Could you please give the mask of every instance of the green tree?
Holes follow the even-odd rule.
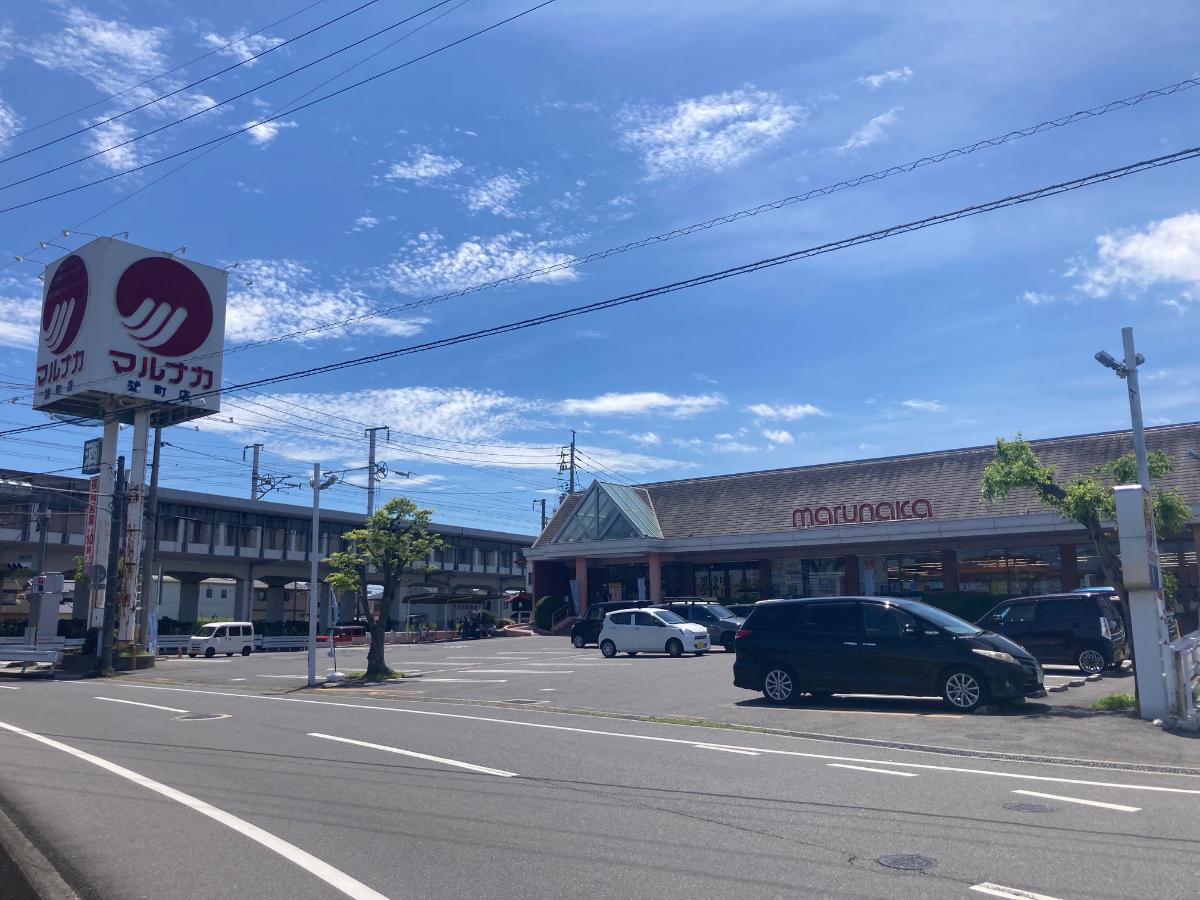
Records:
[[[1122,595],[1126,596],[1120,557],[1107,540],[1104,523],[1115,519],[1114,484],[1137,484],[1137,466],[1133,452],[1096,468],[1089,473],[1074,476],[1065,483],[1060,483],[1051,467],[1041,463],[1030,444],[1019,435],[1013,440],[997,439],[995,457],[984,470],[982,481],[982,495],[985,502],[992,506],[1006,499],[1013,490],[1023,488],[1031,490],[1043,506],[1082,525],[1092,541],[1105,577]],[[1152,502],[1158,534],[1180,531],[1190,517],[1190,510],[1182,495],[1176,490],[1152,488]],[[1160,450],[1148,453],[1148,465],[1152,482],[1172,472],[1173,465],[1169,457]]]
[[[418,508],[413,501],[403,497],[395,497],[366,519],[365,527],[348,532],[343,536],[350,545],[350,549],[333,554],[325,560],[332,570],[326,581],[335,590],[354,593],[359,614],[366,622],[370,638],[366,678],[384,678],[393,674],[386,664],[384,653],[384,636],[395,601],[403,599],[402,579],[406,574],[428,571],[425,561],[433,551],[446,546],[439,536],[429,530],[431,510]],[[380,581],[383,589],[379,615],[372,615],[364,581],[368,566]]]

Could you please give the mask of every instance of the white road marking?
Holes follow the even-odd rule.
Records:
[[[389,900],[386,896],[292,844],[240,818],[213,806],[204,801],[146,777],[129,769],[63,743],[0,721],[1,728],[58,750],[179,803],[213,820],[254,841],[315,876],[354,900]]]
[[[557,691],[557,689],[551,688],[542,688],[537,690],[545,692],[552,692]]]
[[[239,677],[241,678],[231,678],[230,681],[233,682],[242,682],[247,680],[247,678],[243,677]]]
[[[517,773],[477,765],[457,760],[424,754],[389,746],[319,733],[309,733],[309,736],[392,753],[461,768],[479,773],[508,778],[518,777]]]
[[[270,678],[302,679],[307,680],[307,675],[274,674],[258,674],[257,677]]]
[[[506,683],[508,679],[475,679],[453,678],[422,678],[420,683],[472,683],[476,684],[483,683]]]
[[[15,690],[20,690],[19,686],[0,685],[0,689]]]
[[[519,674],[542,675],[572,674],[574,670],[557,670],[547,671],[532,669],[470,669],[465,671],[469,674]]]
[[[740,749],[718,745],[702,744],[694,744],[696,749],[719,751],[744,755],[757,756],[761,755],[761,752]]]
[[[187,714],[189,710],[132,701],[108,697],[100,697],[98,696],[93,699],[104,701],[155,709],[164,711],[168,711],[183,714]]]
[[[158,685],[139,684],[130,682],[116,685],[127,689],[167,691],[253,700],[329,706],[388,713],[474,721],[492,724],[576,733],[596,736],[689,746],[704,742],[659,736],[616,732],[546,723],[389,706],[377,706],[365,703],[214,691]],[[1200,790],[1161,786],[1105,782],[937,765],[851,757],[806,752],[720,744],[765,754],[854,763],[892,766],[1024,780],[1200,796]],[[691,729],[697,726],[668,726]],[[929,751],[911,751],[917,753]]]
[[[1058,900],[1060,899],[1047,895],[990,883],[981,883],[970,887],[970,890],[992,896],[1014,900]]]
[[[839,763],[828,763],[828,767],[833,767],[863,771],[907,777],[917,777],[918,773],[908,772],[902,772],[885,769]]]
[[[1049,799],[1125,812],[1139,812],[1141,808],[1118,804],[1068,797],[1025,790],[1014,790],[1013,793],[1022,795]]]

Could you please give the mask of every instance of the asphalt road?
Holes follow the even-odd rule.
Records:
[[[1200,837],[1200,774],[1168,774],[1131,765],[1069,765],[868,746],[831,734],[819,740],[476,703],[409,693],[407,680],[372,695],[339,689],[300,691],[277,676],[303,673],[303,655],[170,663],[132,680],[0,681],[0,801],[86,898],[230,896],[317,898],[650,896],[973,897],[989,883],[1053,898],[1194,897]],[[555,659],[557,645],[522,638],[521,661],[447,658],[449,645],[415,648],[424,665],[423,691],[478,687],[526,700],[545,690],[588,690],[579,667],[599,653]],[[870,715],[873,722],[956,727],[960,735],[1001,731],[1027,721],[984,717],[942,718]],[[608,666],[627,694],[640,682],[642,698],[663,692],[670,668]],[[924,856],[935,862],[923,873],[886,868],[878,860],[891,854]],[[700,667],[723,665],[715,657],[669,661],[705,690]],[[498,655],[516,640],[461,644],[466,655]],[[592,694],[609,704],[611,690],[593,681]],[[1041,804],[1043,811],[1008,808],[1012,803]]]

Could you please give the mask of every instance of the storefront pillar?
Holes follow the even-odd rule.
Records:
[[[759,599],[767,599],[773,597],[772,588],[771,559],[759,559]]]
[[[1064,544],[1059,547],[1060,556],[1062,591],[1071,591],[1079,586],[1078,581],[1077,558],[1076,546],[1072,544]]]
[[[857,555],[848,555],[841,558],[844,571],[844,591],[845,595],[852,596],[858,595],[860,591],[859,563]]]
[[[587,574],[588,566],[588,560],[584,557],[575,557],[575,579],[577,584],[578,598],[578,607],[576,611],[578,615],[582,617],[586,614],[588,605],[588,578]]]
[[[652,604],[662,603],[662,580],[661,557],[660,553],[648,553],[647,558],[648,575],[649,599]]]
[[[941,553],[943,592],[959,591],[959,585],[957,561],[957,552],[954,550],[948,550],[944,549]]]

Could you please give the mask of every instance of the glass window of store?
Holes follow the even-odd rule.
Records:
[[[839,596],[843,591],[845,571],[842,558],[815,558],[811,559],[772,559],[771,564],[771,582],[768,596],[774,598],[791,598],[825,596]]]
[[[891,596],[918,596],[925,593],[944,590],[942,559],[940,551],[890,556],[885,558],[886,574],[886,593]]]
[[[722,602],[751,602],[762,599],[759,576],[759,565],[757,561],[745,562],[715,563],[694,564],[695,596],[713,597]],[[668,596],[679,596],[679,593],[663,591]]]
[[[1058,592],[1062,590],[1062,566],[1058,546],[1042,546],[1001,549],[958,550],[959,589],[968,592],[989,593],[998,597],[1015,597]]]

